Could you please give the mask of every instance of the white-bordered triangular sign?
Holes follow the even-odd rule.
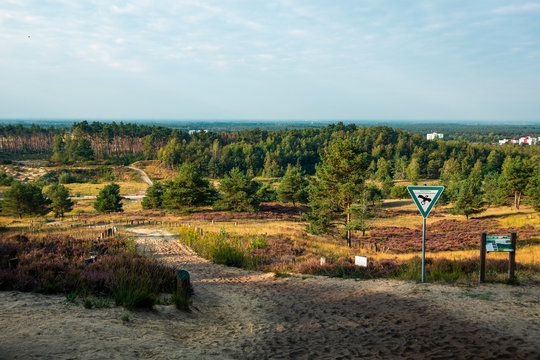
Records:
[[[427,217],[442,193],[444,189],[444,186],[408,186],[407,188],[410,194],[414,201],[423,217],[427,219]]]

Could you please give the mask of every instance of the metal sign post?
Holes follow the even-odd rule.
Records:
[[[437,201],[444,190],[444,186],[408,186],[407,188],[410,194],[418,208],[423,217],[422,236],[422,270],[421,281],[425,283],[425,250],[426,228],[426,219],[429,214]]]

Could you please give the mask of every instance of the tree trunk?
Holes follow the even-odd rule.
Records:
[[[515,194],[515,198],[514,205],[517,211],[518,209],[519,211],[519,207],[520,201],[521,193],[516,191]]]
[[[350,207],[350,203],[348,203],[347,206],[347,212],[346,225],[349,225],[351,221]],[[348,229],[346,235],[347,241],[347,245],[350,247],[352,247],[351,238],[351,231],[352,230]]]

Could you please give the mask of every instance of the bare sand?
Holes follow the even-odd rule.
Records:
[[[139,229],[138,244],[153,256],[176,267],[190,272],[194,290],[193,311],[189,313],[178,311],[172,306],[158,306],[152,311],[127,311],[119,307],[100,309],[87,309],[67,302],[64,296],[49,296],[16,292],[0,292],[0,359],[299,359],[354,359],[363,358],[386,359],[540,359],[540,290],[538,285],[509,286],[492,284],[469,288],[438,284],[426,284],[389,280],[360,281],[298,276],[277,279],[271,274],[224,267],[202,259],[163,231]],[[123,315],[129,317],[129,321],[122,320]]]

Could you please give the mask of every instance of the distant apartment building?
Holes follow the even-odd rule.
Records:
[[[529,137],[521,137],[519,140],[519,144],[523,144],[534,145],[537,143],[537,138],[532,137],[528,136]]]
[[[499,145],[503,145],[507,143],[517,144],[524,145],[535,145],[539,143],[540,139],[535,137],[528,136],[526,137],[522,137],[518,139],[517,138],[509,139],[503,139],[498,141]]]
[[[444,136],[444,134],[440,133],[432,132],[434,133],[427,134],[427,140],[429,140],[442,139]]]

